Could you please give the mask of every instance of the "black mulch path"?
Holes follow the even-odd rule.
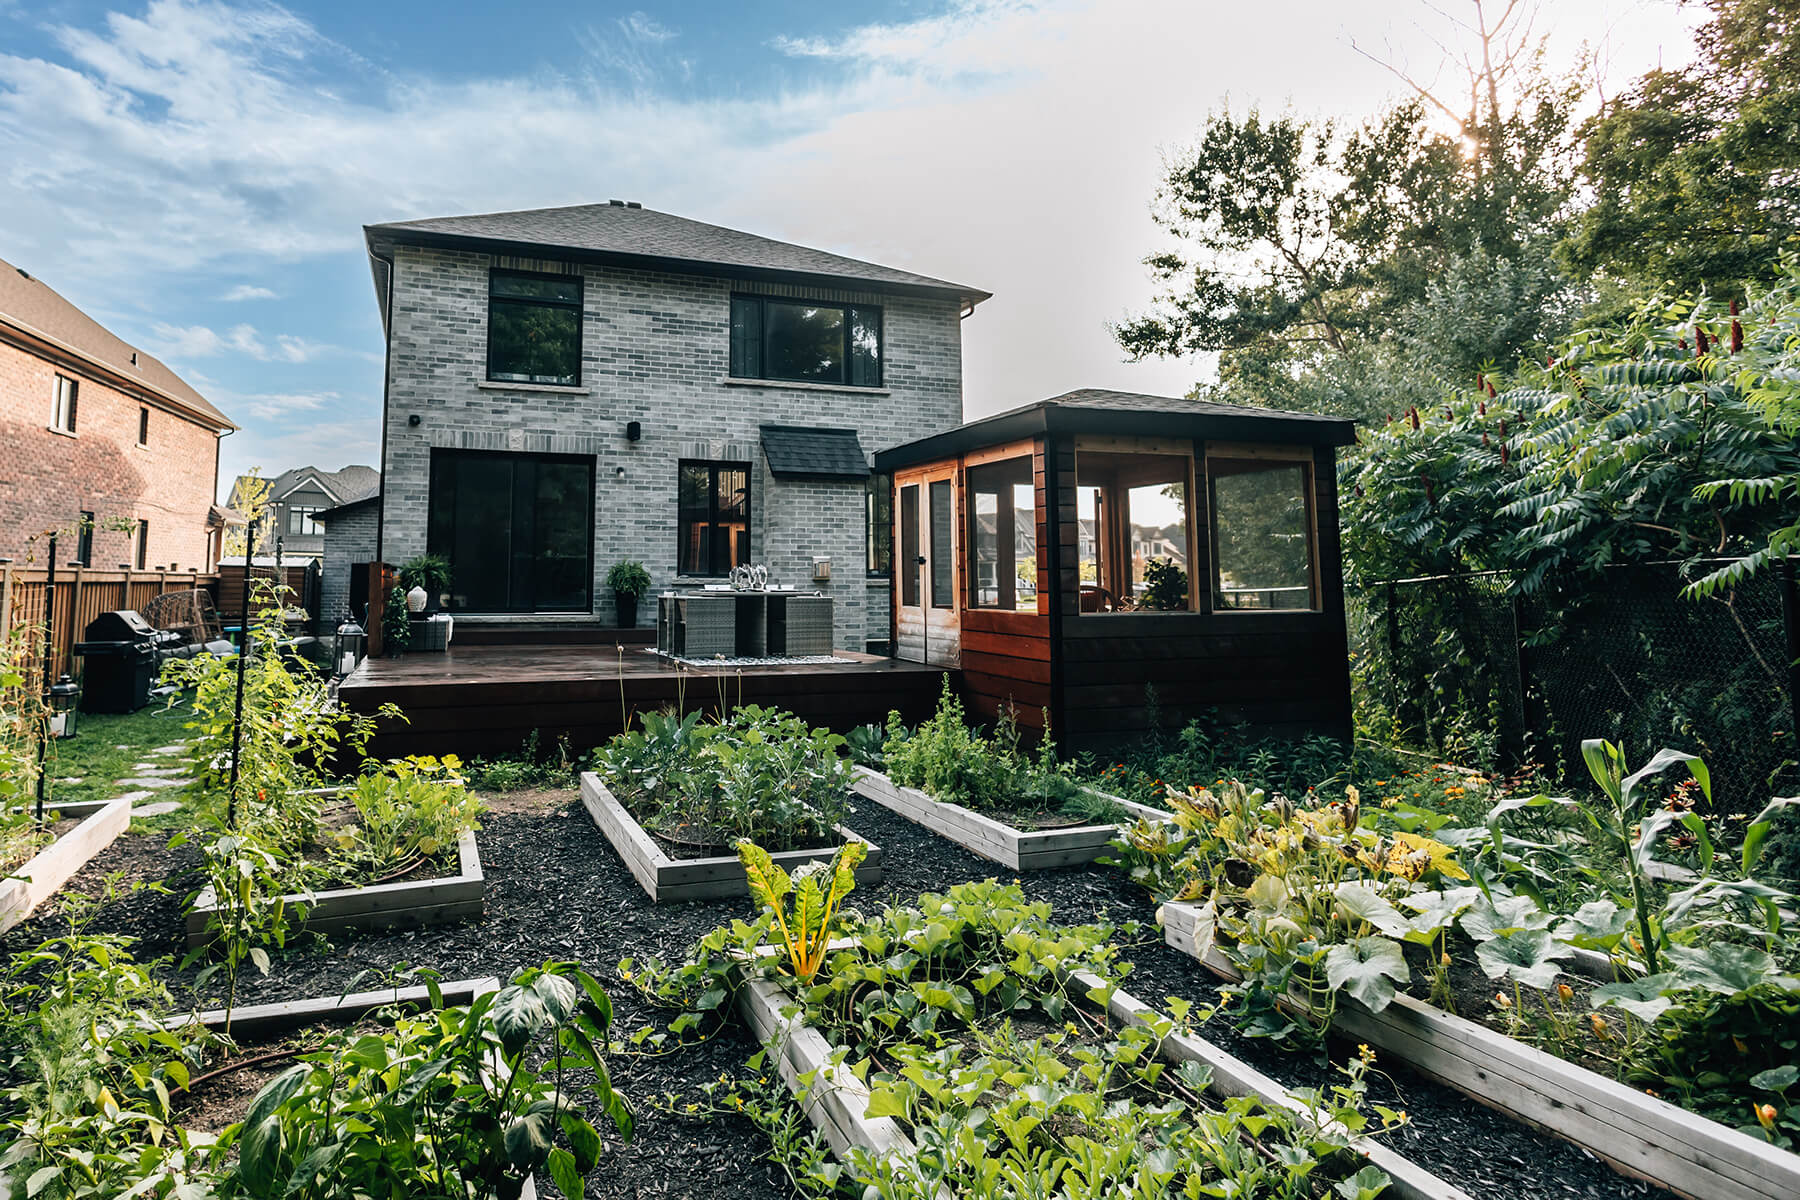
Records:
[[[249,970],[240,985],[240,1004],[337,994],[361,971],[427,964],[449,978],[497,975],[548,959],[577,960],[609,986],[622,957],[679,959],[694,941],[721,922],[753,915],[748,900],[652,905],[568,791],[549,810],[493,812],[484,818],[479,844],[489,887],[486,919],[462,926],[346,939],[329,947],[283,955],[265,980]],[[792,1195],[779,1170],[766,1161],[767,1142],[745,1119],[682,1115],[679,1105],[649,1104],[668,1096],[699,1100],[698,1085],[740,1068],[756,1047],[735,1026],[707,1042],[664,1057],[625,1055],[612,1064],[616,1085],[638,1105],[637,1140],[609,1152],[589,1181],[598,1194],[613,1197],[747,1198]],[[1620,1177],[1588,1153],[1522,1126],[1394,1063],[1383,1060],[1370,1099],[1408,1111],[1413,1121],[1393,1142],[1400,1151],[1481,1200],[1551,1200],[1663,1196],[1660,1190]],[[96,892],[105,873],[124,869],[132,877],[157,877],[173,868],[168,895],[138,894],[109,906],[95,928],[138,936],[140,956],[179,955],[184,895],[194,887],[195,851],[166,851],[161,838],[126,836],[95,860],[69,886]],[[850,825],[883,847],[886,882],[859,890],[853,902],[861,908],[1005,872],[868,801],[860,802]],[[1146,896],[1109,868],[1090,866],[1025,874],[1027,894],[1051,902],[1059,921],[1150,921]],[[1153,1005],[1174,994],[1204,1005],[1217,1001],[1216,980],[1147,930],[1127,956],[1137,965],[1128,988]],[[1222,1018],[1204,1027],[1204,1035],[1289,1086],[1329,1085],[1338,1076],[1314,1057],[1237,1036]],[[622,984],[611,986],[621,1035],[658,1020],[658,1014]],[[0,939],[0,952],[15,952],[54,932],[62,924],[55,909]],[[1339,1060],[1354,1047],[1334,1046]]]

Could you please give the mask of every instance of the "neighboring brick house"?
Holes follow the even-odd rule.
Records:
[[[367,585],[366,564],[376,560],[380,497],[377,493],[314,514],[313,520],[324,529],[321,585],[320,634],[328,638],[347,614],[366,620]]]
[[[314,518],[326,510],[375,496],[380,491],[380,473],[372,467],[352,464],[334,472],[311,466],[290,469],[267,481],[269,486],[260,523],[256,554],[264,556],[273,555],[279,538],[283,559],[321,559],[325,549],[325,530]],[[231,499],[233,507],[242,508],[242,495],[253,477],[240,475],[234,483]]]
[[[869,452],[956,426],[962,415],[960,322],[987,292],[619,203],[373,225],[364,229],[388,345],[378,557],[395,565],[427,549],[451,558],[453,610],[483,620],[614,621],[605,573],[619,558],[642,560],[657,591],[717,581],[739,562],[765,563],[774,582],[813,587],[816,559],[829,559],[837,645],[858,650],[889,635],[887,482],[870,476]]]
[[[214,503],[218,479],[218,441],[237,427],[162,362],[122,341],[27,271],[0,260],[0,556],[42,563],[45,546],[30,539],[48,529],[72,530],[57,548],[61,562],[82,561],[91,566],[211,570],[218,559],[226,513]],[[73,533],[84,514],[94,518],[88,534]]]

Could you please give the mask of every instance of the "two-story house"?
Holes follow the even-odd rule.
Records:
[[[262,505],[256,554],[265,557],[274,555],[278,538],[284,560],[322,559],[325,548],[325,526],[314,518],[327,510],[373,497],[380,489],[380,472],[366,465],[351,465],[332,472],[311,465],[290,469],[269,480]],[[232,507],[242,511],[247,507],[248,493],[263,481],[253,476],[238,476],[230,498]]]
[[[618,559],[643,561],[658,591],[718,582],[737,564],[764,563],[775,583],[824,588],[834,599],[836,645],[856,650],[889,637],[888,481],[871,477],[871,452],[955,426],[962,415],[960,323],[988,292],[617,202],[607,204],[381,224],[364,229],[387,343],[378,557],[393,564],[430,550],[452,562],[452,610],[471,620],[614,622],[614,603],[602,580]]]
[[[46,546],[32,539],[49,530],[68,530],[69,538],[58,543],[58,558],[91,566],[211,570],[219,558],[226,515],[216,504],[219,440],[238,427],[157,358],[124,342],[28,271],[0,260],[0,556],[42,562]]]

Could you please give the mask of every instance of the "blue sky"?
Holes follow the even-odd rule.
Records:
[[[1206,362],[1124,363],[1105,326],[1145,306],[1152,292],[1140,258],[1158,245],[1148,208],[1165,152],[1190,138],[1209,109],[1226,104],[1362,117],[1396,94],[1396,79],[1354,52],[1351,40],[1430,76],[1454,31],[1427,5],[1406,0],[967,0],[622,4],[527,2],[481,7],[413,0],[283,6],[200,0],[0,1],[0,257],[28,269],[129,339],[158,353],[245,428],[224,443],[223,487],[241,469],[376,462],[381,385],[380,331],[359,230],[380,220],[620,199],[969,283],[996,293],[964,326],[966,410],[973,416],[1083,385],[1181,393],[1210,369]],[[1609,85],[1688,56],[1687,19],[1670,0],[1557,0],[1541,17],[1564,64],[1584,41],[1598,48]]]

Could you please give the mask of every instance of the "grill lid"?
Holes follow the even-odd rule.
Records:
[[[101,614],[88,624],[84,632],[84,642],[151,642],[156,631],[138,612],[130,610],[117,610]]]

